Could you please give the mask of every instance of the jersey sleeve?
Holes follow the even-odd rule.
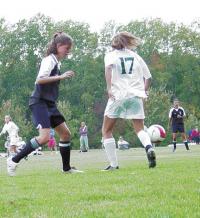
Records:
[[[144,78],[147,79],[151,78],[152,76],[147,65],[141,57],[140,59],[140,63],[143,73]]]
[[[183,116],[187,116],[186,115],[184,108],[180,107],[180,108],[183,112]]]
[[[104,59],[105,67],[106,67],[113,64],[114,62],[113,58],[112,53],[109,53],[105,55]]]
[[[56,65],[55,61],[50,57],[52,56],[49,56],[47,57],[42,60],[39,72],[37,78],[40,78],[49,77],[51,72],[55,66]]]
[[[17,131],[19,130],[18,126],[13,122],[12,123],[12,128]]]
[[[172,113],[173,109],[170,109],[169,114],[169,118],[171,118],[172,117]]]

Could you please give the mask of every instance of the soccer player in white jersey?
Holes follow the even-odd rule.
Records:
[[[0,134],[0,136],[3,134],[9,133],[8,134],[10,141],[8,149],[10,155],[13,156],[17,153],[16,146],[17,148],[17,144],[19,140],[18,132],[19,130],[18,126],[12,121],[10,116],[8,115],[6,115],[5,118],[5,124]]]
[[[114,170],[119,168],[116,152],[116,147],[115,140],[112,133],[117,118],[128,119],[132,120],[133,127],[137,135],[146,151],[150,169],[156,166],[156,156],[152,144],[148,135],[144,130],[144,118],[145,118],[143,106],[143,101],[147,96],[147,95],[151,80],[151,75],[147,66],[141,57],[133,51],[140,43],[139,39],[130,33],[126,32],[122,32],[115,35],[112,40],[112,45],[113,51],[112,51],[105,55],[105,77],[107,85],[108,99],[107,105],[105,110],[102,130],[103,142],[109,163],[108,167],[103,170],[107,171]]]

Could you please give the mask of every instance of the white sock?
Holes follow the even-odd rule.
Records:
[[[148,134],[148,133],[143,130],[142,130],[138,132],[137,135],[142,144],[145,148],[149,145],[153,146],[152,145],[149,135]]]
[[[108,139],[104,139],[104,142],[103,142],[107,156],[108,159],[110,163],[110,166],[115,167],[119,166],[118,165],[118,162],[117,158],[116,149],[115,139],[114,138],[110,138]]]

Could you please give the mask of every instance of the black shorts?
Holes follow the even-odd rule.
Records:
[[[172,124],[172,132],[174,133],[181,132],[179,133],[184,133],[185,132],[184,125],[185,124]]]
[[[32,105],[30,105],[30,108],[32,112],[32,116],[33,122],[37,129],[44,128],[54,128],[61,124],[61,123],[65,122],[65,118],[63,116],[59,111],[57,108],[56,104],[54,102],[50,102],[42,100],[39,100],[38,102]]]

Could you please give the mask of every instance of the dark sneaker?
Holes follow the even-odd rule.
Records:
[[[102,170],[100,171],[113,171],[119,169],[119,166],[113,167],[109,165],[109,166]]]
[[[156,158],[155,151],[153,149],[149,149],[147,152],[147,156],[149,164],[149,168],[153,168],[156,167]]]

